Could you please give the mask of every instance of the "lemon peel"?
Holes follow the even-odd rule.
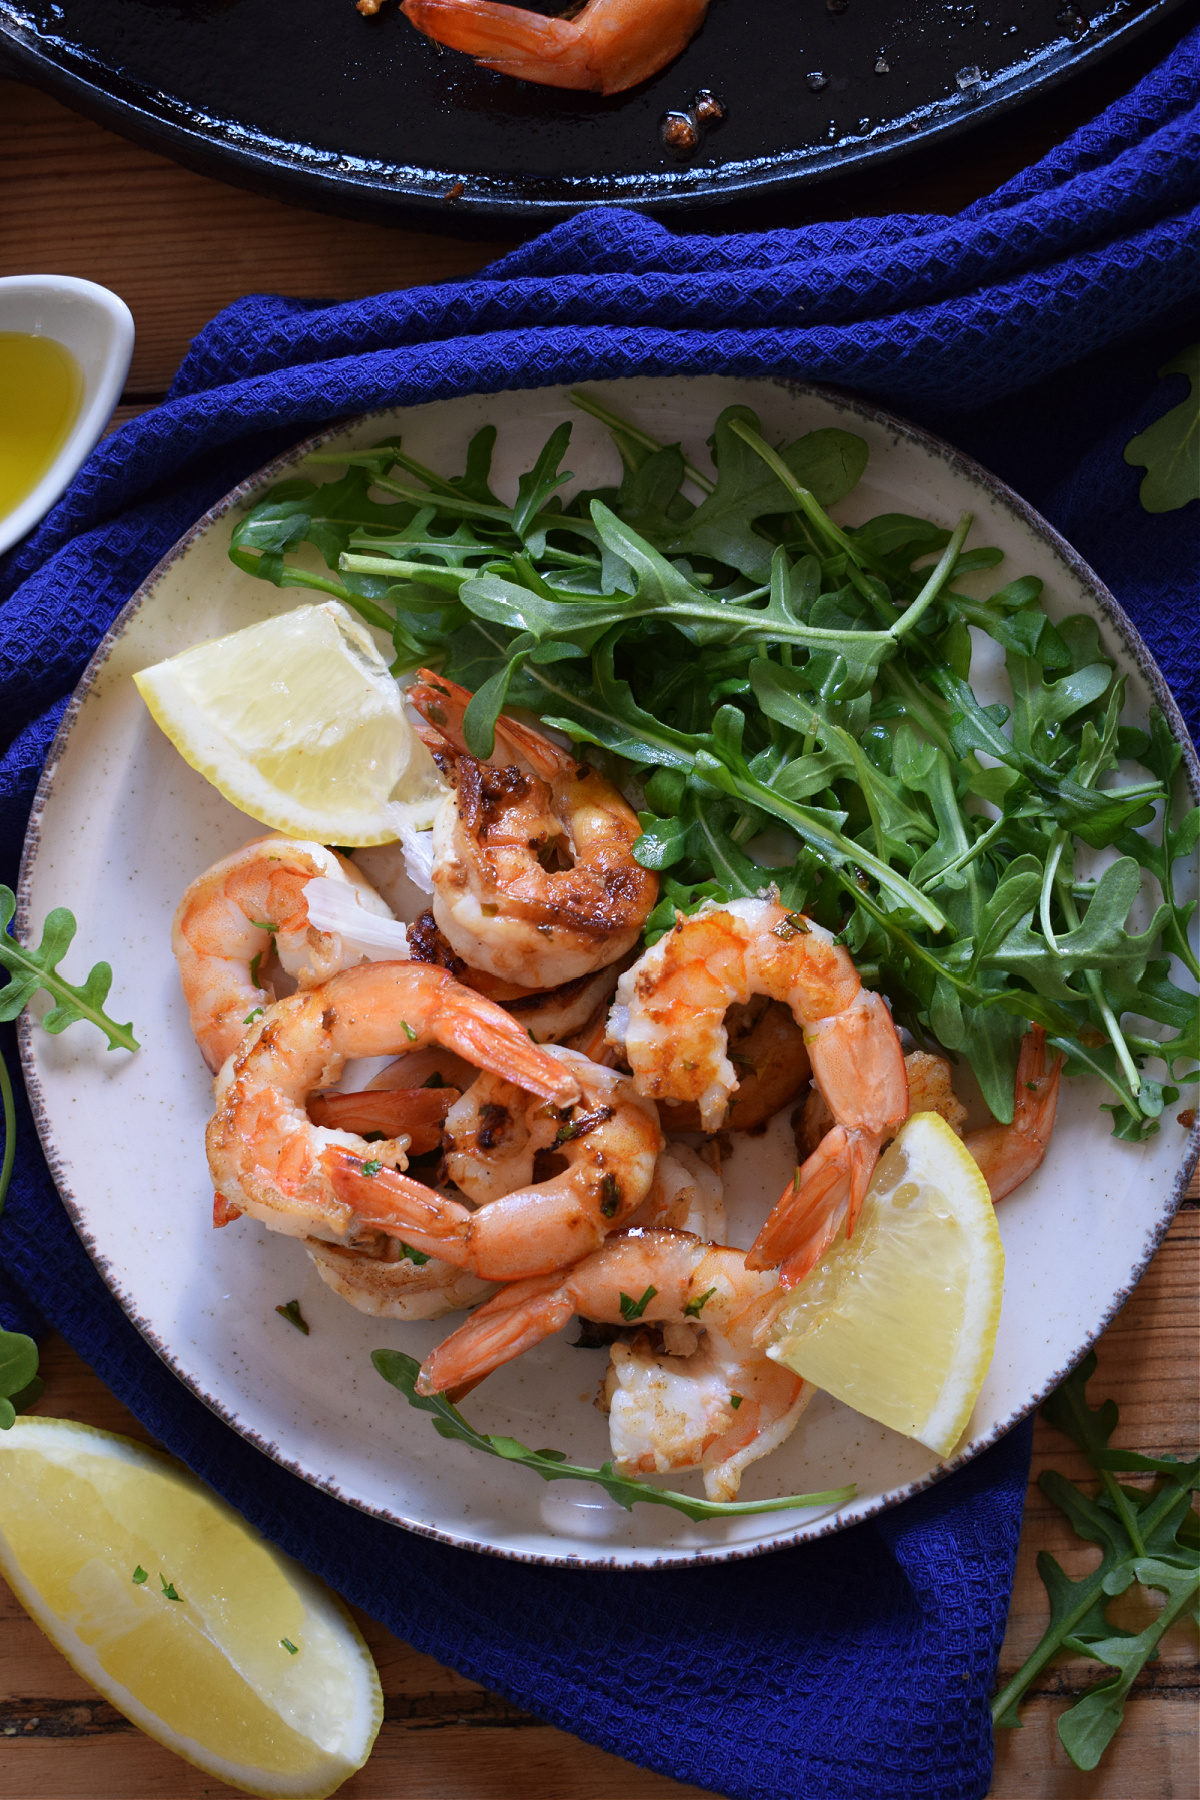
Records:
[[[77,1671],[132,1722],[176,1754],[222,1781],[257,1795],[322,1800],[365,1763],[382,1721],[379,1677],[360,1633],[339,1599],[262,1538],[234,1510],[166,1456],[134,1441],[67,1420],[22,1416],[0,1439],[0,1569],[23,1605]]]
[[[199,645],[137,673],[133,679],[154,720],[184,758],[235,806],[281,833],[325,843],[360,846],[394,841],[407,826],[427,827],[448,788],[405,714],[402,693],[366,628],[338,603],[332,601],[293,610]]]
[[[949,1126],[934,1113],[912,1116],[879,1162],[852,1240],[840,1235],[817,1268],[796,1288],[777,1318],[768,1355],[862,1413],[921,1442],[944,1458],[950,1455],[966,1427],[993,1355],[1003,1290],[1004,1254],[989,1191],[977,1164]]]

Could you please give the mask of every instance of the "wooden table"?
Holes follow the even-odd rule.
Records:
[[[341,297],[462,277],[504,251],[502,244],[348,222],[292,209],[203,179],[124,142],[31,89],[0,78],[0,274],[37,271],[83,275],[121,292],[136,316],[137,345],[120,419],[160,399],[192,336],[215,311],[248,290]],[[386,1719],[370,1764],[340,1792],[356,1800],[702,1800],[702,1793],[628,1764],[520,1712],[360,1618],[382,1673]],[[69,1667],[0,1585],[0,1796],[8,1800],[193,1800],[230,1791],[175,1759],[113,1712]],[[1024,1732],[1000,1734],[992,1796],[1005,1800],[1179,1800],[1196,1792],[1195,1631],[1178,1625],[1165,1640],[1161,1660],[1138,1681],[1119,1739],[1095,1774],[1074,1771],[1052,1729],[1065,1701],[1098,1678],[1096,1664],[1065,1660],[1040,1683],[1026,1709]],[[735,228],[896,211],[953,212],[1008,179],[1123,90],[1164,48],[1158,37],[1004,126],[890,169],[728,221]],[[1200,1259],[1200,1217],[1195,1188],[1145,1277],[1101,1342],[1094,1394],[1115,1396],[1123,1410],[1119,1444],[1151,1452],[1192,1452],[1197,1442],[1195,1300]],[[1013,1672],[1041,1634],[1047,1609],[1034,1558],[1047,1547],[1075,1574],[1096,1560],[1031,1485],[1002,1672]],[[148,1435],[60,1339],[42,1350],[47,1392],[40,1410],[144,1438]],[[1081,1478],[1082,1458],[1039,1421],[1032,1474],[1050,1465]]]

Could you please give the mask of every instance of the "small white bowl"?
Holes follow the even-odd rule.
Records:
[[[121,395],[130,363],[134,340],[134,323],[129,308],[115,293],[87,280],[57,275],[25,275],[0,278],[0,332],[26,333],[54,339],[73,353],[83,378],[83,394],[77,417],[58,455],[37,485],[12,512],[0,520],[0,553],[9,549],[50,510],[101,436]]]

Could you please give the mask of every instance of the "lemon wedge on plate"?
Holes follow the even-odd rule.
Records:
[[[133,676],[154,719],[184,758],[236,807],[277,830],[299,838],[362,847],[395,840],[404,826],[425,827],[448,789],[405,715],[401,691],[366,628],[336,601],[300,608],[197,646]]]
[[[948,1457],[966,1426],[993,1355],[1003,1290],[1004,1254],[989,1191],[977,1164],[949,1126],[934,1113],[913,1115],[880,1160],[851,1241],[840,1234],[824,1259],[792,1293],[777,1319],[768,1355],[859,1411]]]
[[[261,1796],[326,1797],[366,1761],[383,1717],[377,1670],[352,1619],[334,1595],[264,1540],[221,1500],[168,1458],[131,1440],[65,1420],[21,1417],[0,1439],[0,1569],[27,1610],[79,1673],[144,1732],[220,1781]]]

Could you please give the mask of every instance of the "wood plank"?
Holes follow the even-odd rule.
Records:
[[[338,299],[462,278],[504,252],[507,245],[365,224],[300,210],[191,173],[110,133],[32,87],[0,77],[0,275],[35,271],[79,276],[107,286],[122,296],[134,314],[137,337],[126,398],[156,398],[165,391],[192,337],[219,310],[249,291]]]
[[[540,1722],[419,1652],[361,1613],[356,1614],[379,1667],[386,1698],[385,1724],[368,1767],[340,1791],[350,1800],[495,1800],[654,1800],[701,1800],[701,1792],[629,1765]],[[0,1734],[0,1797],[11,1800],[136,1800],[170,1794],[172,1800],[194,1800],[224,1791],[131,1728],[67,1665],[4,1589],[0,1596]],[[1056,1800],[1181,1800],[1195,1791],[1195,1629],[1181,1624],[1165,1637],[1160,1664],[1140,1679],[1116,1745],[1097,1770],[1085,1778],[1072,1768],[1053,1730],[1065,1703],[1098,1679],[1097,1667],[1083,1659],[1065,1659],[1039,1682],[1025,1710],[1025,1730],[998,1734],[994,1800],[1053,1795]],[[1117,1442],[1145,1450],[1185,1452],[1197,1442],[1195,1296],[1200,1265],[1200,1215],[1193,1201],[1180,1214],[1137,1290],[1101,1341],[1093,1397],[1112,1394],[1123,1410]],[[1010,1675],[1040,1638],[1048,1612],[1035,1565],[1037,1551],[1047,1547],[1073,1575],[1094,1563],[1096,1552],[1079,1541],[1031,1480],[1010,1621],[1000,1664]],[[48,1394],[39,1409],[152,1441],[145,1429],[56,1336],[42,1349]],[[1082,1480],[1084,1461],[1060,1435],[1038,1420],[1032,1477],[1046,1466]],[[1142,1602],[1124,1601],[1123,1623],[1137,1624],[1148,1612]]]

